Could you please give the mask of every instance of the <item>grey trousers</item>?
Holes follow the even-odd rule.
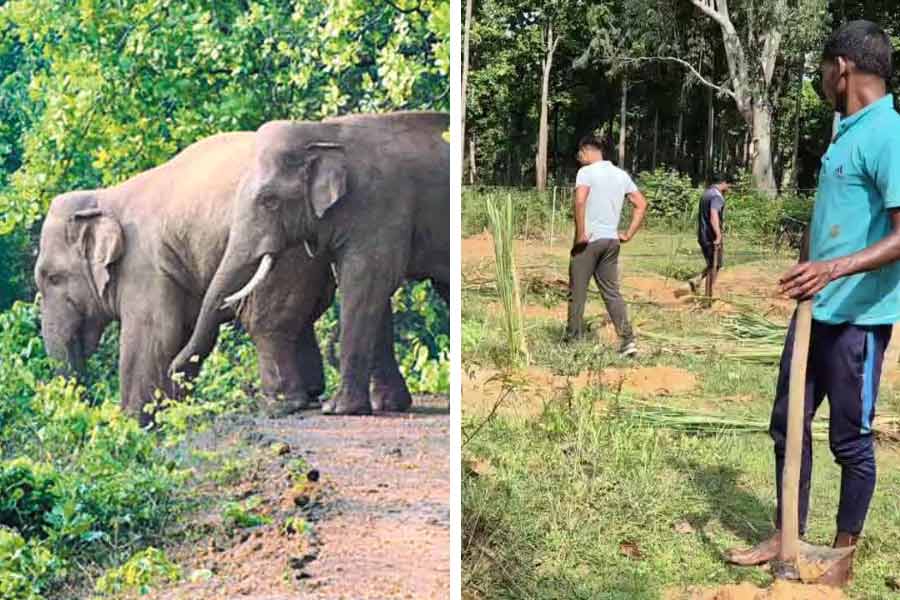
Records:
[[[592,276],[596,282],[616,331],[622,342],[627,343],[633,341],[634,335],[628,319],[626,306],[619,290],[618,272],[619,240],[605,239],[592,242],[580,253],[570,258],[569,275],[569,293],[567,337],[578,338],[584,334],[584,312],[589,282]]]

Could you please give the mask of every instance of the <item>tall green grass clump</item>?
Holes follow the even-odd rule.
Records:
[[[512,197],[509,193],[504,204],[496,200],[488,202],[487,208],[495,250],[496,282],[497,290],[503,306],[504,329],[506,336],[508,357],[510,366],[515,367],[528,362],[528,352],[524,332],[521,298],[514,257],[514,223]]]

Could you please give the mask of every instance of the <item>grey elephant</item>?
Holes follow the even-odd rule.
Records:
[[[239,288],[252,289],[252,284],[266,278],[267,271],[285,262],[285,253],[299,244],[335,263],[342,296],[340,320],[340,389],[322,406],[323,412],[334,414],[368,414],[373,411],[400,411],[408,409],[412,399],[391,353],[385,350],[392,344],[390,297],[404,279],[430,279],[445,301],[449,301],[450,250],[449,237],[449,145],[443,136],[450,125],[447,113],[400,112],[381,115],[356,115],[315,122],[273,121],[258,129],[257,149],[251,172],[239,190],[225,255],[207,291],[192,337],[172,363],[173,372],[185,369],[192,355],[202,355],[211,349],[222,304]]]
[[[86,358],[96,349],[103,331],[112,320],[121,321],[119,365],[122,407],[146,424],[152,418],[144,408],[158,388],[173,398],[179,393],[166,371],[172,359],[189,339],[207,289],[225,252],[236,191],[254,163],[256,134],[250,131],[216,135],[193,144],[168,162],[111,188],[67,193],[55,198],[43,225],[35,276],[41,295],[42,334],[49,355],[65,362],[77,372],[83,370]],[[215,313],[215,325],[238,316],[257,346],[264,398],[271,412],[287,412],[304,407],[324,390],[322,359],[313,329],[314,322],[331,303],[336,285],[326,258],[309,258],[301,248],[286,250],[266,281],[233,308]],[[200,368],[197,361],[184,371],[190,376]]]

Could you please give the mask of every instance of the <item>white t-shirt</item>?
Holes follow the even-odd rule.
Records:
[[[589,190],[585,214],[585,231],[591,242],[601,239],[618,239],[618,227],[625,194],[639,191],[628,174],[608,161],[599,161],[580,168],[576,178],[576,187],[587,186]]]

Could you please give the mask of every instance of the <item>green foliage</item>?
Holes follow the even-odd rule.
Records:
[[[726,234],[752,238],[754,241],[796,246],[803,229],[811,217],[812,199],[809,195],[786,192],[774,199],[753,189],[743,173],[727,196],[725,222]],[[530,237],[549,237],[552,229],[555,239],[568,244],[573,228],[571,205],[571,187],[557,187],[557,209],[554,218],[552,208],[552,188],[543,194],[530,189],[512,188],[476,188],[465,189],[462,204],[463,235],[477,235],[487,228],[487,203],[511,193],[513,197],[516,238],[524,238],[526,227]],[[669,232],[695,232],[699,200],[703,190],[692,185],[686,176],[675,171],[659,169],[641,173],[636,183],[648,200],[648,213],[644,227]],[[626,224],[630,216],[630,208],[627,203],[623,208],[622,222]]]
[[[7,462],[0,467],[0,487],[3,491],[3,495],[0,499],[0,525],[16,530],[26,537],[31,537],[42,532],[45,515],[49,514],[59,499],[59,494],[56,489],[59,483],[59,475],[46,464],[34,464],[30,458],[22,457]]]
[[[0,596],[6,600],[43,600],[43,593],[47,588],[47,581],[50,574],[59,567],[59,563],[46,548],[34,540],[27,541],[16,531],[0,527]]]
[[[404,285],[393,295],[392,303],[394,312],[395,350],[399,367],[412,393],[449,393],[450,364],[449,351],[449,318],[447,305],[441,300],[429,282],[420,282]]]
[[[261,499],[255,496],[250,498],[243,503],[235,502],[227,502],[223,508],[222,515],[223,522],[227,528],[249,528],[271,523],[271,517],[259,514],[255,512],[261,503]]]
[[[572,188],[568,186],[549,187],[544,193],[526,188],[500,188],[476,186],[464,189],[463,196],[462,226],[464,235],[474,235],[488,230],[490,225],[487,208],[488,203],[505,198],[507,194],[512,194],[514,203],[513,220],[514,233],[517,238],[532,238],[545,235],[553,225],[557,236],[562,230],[567,238],[571,227],[571,203]]]
[[[0,289],[0,310],[4,310],[10,307],[15,300],[33,297],[34,293],[34,285],[32,277],[31,236],[26,229],[17,230],[6,236],[0,236],[0,282],[4,282]]]
[[[700,192],[692,183],[688,176],[671,169],[661,167],[653,171],[640,173],[637,178],[637,185],[648,201],[648,225],[673,224],[677,226],[683,226],[688,222],[693,223]]]
[[[130,559],[120,566],[109,570],[96,581],[95,591],[103,595],[114,595],[126,592],[137,592],[142,595],[149,593],[153,586],[166,583],[178,581],[182,575],[180,567],[170,561],[162,550],[153,547],[149,547],[134,554]]]
[[[36,598],[58,578],[64,576],[71,560],[93,560],[144,539],[147,532],[159,530],[177,510],[175,493],[184,476],[160,456],[154,435],[140,428],[135,421],[122,415],[115,401],[90,405],[86,388],[53,375],[52,365],[43,352],[36,305],[17,302],[7,311],[0,313],[0,394],[5,400],[0,411],[0,489],[4,490],[0,505],[0,524],[11,529],[2,529],[2,547],[10,553],[9,557],[0,550],[0,593],[4,598]],[[110,387],[98,371],[94,373],[96,391]],[[24,579],[29,587],[15,587]]]
[[[356,0],[239,1],[93,0],[60,3],[49,0],[0,0],[0,233],[0,427],[0,522],[11,529],[0,528],[0,598],[38,600],[71,571],[72,564],[119,562],[153,540],[182,506],[178,491],[186,475],[163,453],[222,413],[247,409],[259,388],[256,352],[245,333],[233,326],[223,328],[217,347],[181,402],[157,398],[167,410],[158,414],[159,430],[147,432],[118,410],[118,327],[110,327],[89,363],[86,386],[54,376],[54,366],[43,351],[37,305],[19,301],[33,296],[34,232],[52,196],[66,191],[112,185],[167,160],[180,149],[208,135],[224,131],[253,130],[269,119],[317,119],[338,114],[413,109],[449,110],[449,3],[439,0],[372,3]],[[448,391],[448,322],[446,310],[428,286],[409,286],[398,298],[397,357],[413,391]],[[97,591],[109,594],[169,573],[163,556],[150,548],[104,578]],[[334,308],[318,330],[324,342],[337,317]],[[329,390],[335,387],[336,371],[328,373]]]

